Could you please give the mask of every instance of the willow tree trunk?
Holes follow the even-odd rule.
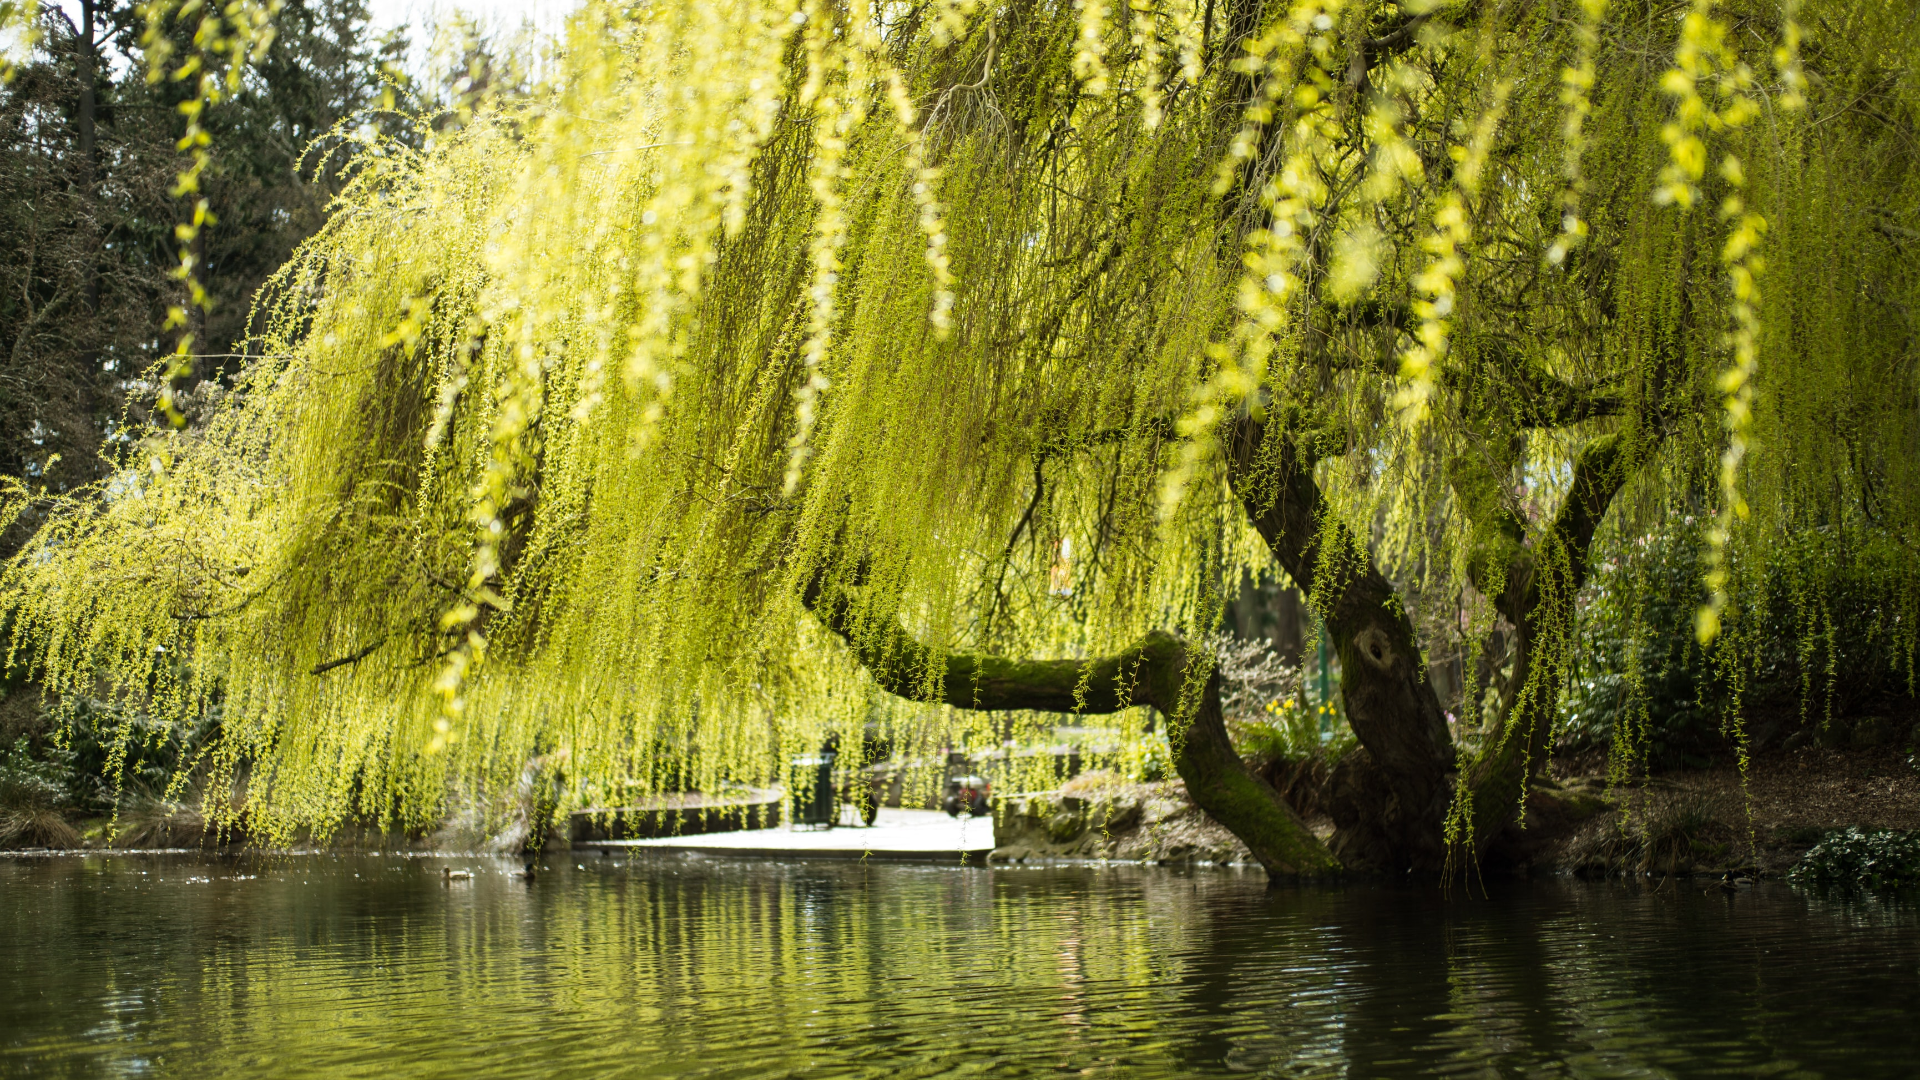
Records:
[[[1612,500],[1658,439],[1607,435],[1591,440],[1576,454],[1569,494],[1552,520],[1530,535],[1517,509],[1475,492],[1501,493],[1498,482],[1474,484],[1463,462],[1460,503],[1480,527],[1468,572],[1517,630],[1514,676],[1501,704],[1499,725],[1460,777],[1447,720],[1425,670],[1414,629],[1391,583],[1378,571],[1364,542],[1330,513],[1312,472],[1320,456],[1345,450],[1338,439],[1297,409],[1275,424],[1243,415],[1224,430],[1224,449],[1235,494],[1283,568],[1310,595],[1341,662],[1341,699],[1360,748],[1337,763],[1322,798],[1337,826],[1330,850],[1352,869],[1439,871],[1479,859],[1515,819],[1547,764],[1560,680],[1569,661],[1574,598],[1587,579],[1592,539]]]
[[[1495,520],[1470,554],[1469,576],[1488,593],[1494,581],[1505,586],[1492,594],[1495,605],[1516,629],[1514,667],[1501,712],[1501,723],[1469,768],[1465,787],[1472,803],[1461,841],[1476,858],[1488,850],[1546,770],[1559,700],[1559,687],[1570,670],[1575,599],[1589,578],[1592,540],[1612,501],[1659,441],[1657,431],[1607,434],[1588,441],[1575,455],[1568,495],[1551,521],[1528,537],[1517,513],[1492,509],[1483,500],[1464,495],[1461,501],[1475,521]]]
[[[1244,414],[1222,429],[1230,482],[1249,518],[1287,574],[1310,596],[1340,661],[1343,709],[1361,747],[1337,763],[1324,801],[1336,827],[1330,848],[1350,869],[1439,870],[1446,862],[1443,827],[1453,787],[1454,751],[1443,711],[1424,670],[1415,633],[1392,586],[1377,569],[1364,545],[1330,514],[1313,475],[1321,436],[1305,422],[1271,425]]]

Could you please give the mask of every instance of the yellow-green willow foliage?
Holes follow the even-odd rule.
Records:
[[[203,430],[155,434],[100,491],[60,508],[3,579],[14,654],[63,695],[110,692],[178,723],[215,709],[214,786],[244,784],[249,826],[272,836],[364,817],[429,821],[451,793],[509,789],[532,757],[566,774],[570,802],[779,778],[784,757],[868,718],[871,683],[800,601],[809,581],[835,581],[856,637],[900,622],[935,647],[1054,657],[1109,653],[1151,629],[1209,633],[1228,584],[1268,559],[1225,481],[1214,430],[1238,410],[1313,418],[1331,529],[1343,521],[1403,580],[1459,590],[1489,534],[1465,489],[1527,514],[1558,504],[1574,457],[1597,436],[1624,439],[1640,519],[1702,495],[1727,444],[1714,379],[1745,364],[1756,390],[1734,433],[1752,444],[1732,553],[1815,523],[1911,537],[1916,511],[1911,257],[1915,219],[1913,21],[1868,2],[1806,3],[1792,25],[1774,2],[1549,4],[942,2],[725,1],[583,8],[546,84],[451,125],[421,122],[423,149],[369,142],[330,221],[261,296],[265,348]],[[1723,58],[1689,76],[1717,110],[1735,94],[1752,119],[1685,129],[1741,177],[1686,171],[1688,181],[1742,206],[1723,214],[1654,202],[1672,181],[1667,126],[1684,15],[1722,27]],[[1721,254],[1747,213],[1765,217],[1765,248]],[[1764,255],[1766,292],[1757,302],[1725,284]],[[1540,687],[1565,674],[1566,656],[1548,647]],[[1564,624],[1570,595],[1543,607]]]
[[[35,43],[34,6],[22,0],[0,0],[0,79],[10,80],[14,75],[18,56],[25,53]]]
[[[191,372],[196,341],[187,328],[190,308],[202,313],[210,311],[214,302],[201,280],[197,241],[202,231],[217,224],[208,200],[200,194],[200,179],[211,161],[211,136],[203,124],[207,109],[240,92],[248,67],[264,58],[275,36],[272,22],[282,6],[280,0],[228,0],[223,5],[200,0],[149,0],[138,7],[145,24],[140,41],[147,60],[147,82],[182,82],[193,89],[176,107],[186,123],[176,148],[187,154],[187,163],[178,173],[171,195],[188,203],[187,219],[174,226],[179,247],[173,275],[185,285],[187,303],[170,306],[163,329],[180,331],[164,373],[158,405],[175,425],[185,422],[172,400],[172,380]],[[189,48],[180,56],[167,32],[168,24],[193,27]]]

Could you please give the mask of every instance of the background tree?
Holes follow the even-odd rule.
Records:
[[[154,368],[168,347],[161,320],[184,291],[175,276],[175,226],[191,207],[177,197],[180,84],[146,82],[137,5],[89,1],[76,7],[39,6],[34,47],[0,87],[0,437],[0,473],[36,492],[87,491],[165,420],[153,414]],[[255,289],[320,223],[352,160],[349,140],[322,140],[339,122],[379,102],[384,85],[405,101],[413,86],[381,74],[405,45],[399,37],[369,40],[364,4],[324,1],[283,7],[277,43],[251,70],[242,93],[213,119],[219,145],[202,185],[222,226],[205,234],[203,280],[219,300],[200,348],[206,355],[179,387],[189,420],[202,421],[246,351],[246,319]],[[0,743],[9,755],[7,768],[42,781],[10,788],[1,802],[0,842],[73,842],[62,813],[121,808],[158,797],[168,784],[152,762],[198,743],[190,727],[156,740],[130,733],[148,721],[138,706],[101,721],[91,693],[67,694],[64,717],[50,717],[40,686],[15,668],[0,683]],[[0,549],[15,551],[55,504],[35,499],[0,537]],[[120,740],[140,744],[129,756]],[[131,794],[116,804],[124,780]]]
[[[156,260],[152,240],[167,229],[172,212],[166,192],[173,150],[150,107],[121,100],[113,67],[114,16],[89,3],[77,27],[54,9],[42,13],[39,49],[0,90],[0,117],[7,129],[0,146],[0,186],[5,192],[4,257],[0,257],[0,337],[6,373],[0,384],[5,421],[0,466],[7,474],[50,483],[58,490],[99,476],[98,450],[120,405],[119,383],[150,365],[159,303],[169,290],[164,264]]]
[[[179,301],[180,285],[172,279],[174,224],[186,209],[172,192],[183,122],[176,109],[186,93],[174,82],[147,83],[136,5],[88,0],[73,14],[51,6],[42,9],[36,49],[0,90],[0,170],[8,220],[1,263],[0,338],[8,374],[0,382],[0,471],[62,490],[105,475],[101,443],[122,419],[128,393],[164,353],[159,326],[167,306]],[[214,215],[225,225],[207,232],[203,277],[219,302],[201,337],[208,355],[244,351],[253,292],[321,222],[351,156],[316,140],[381,99],[381,70],[393,67],[404,48],[404,38],[371,39],[365,5],[354,0],[286,3],[278,16],[276,44],[250,72],[241,93],[210,121],[217,147],[205,185]],[[180,389],[236,366],[229,361],[205,366]],[[133,438],[138,438],[144,401],[134,394]]]

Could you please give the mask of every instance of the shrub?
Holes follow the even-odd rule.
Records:
[[[1699,544],[1691,528],[1673,528],[1638,537],[1629,543],[1614,541],[1595,554],[1593,578],[1577,614],[1575,671],[1562,703],[1560,749],[1575,752],[1611,747],[1622,732],[1632,743],[1632,757],[1662,767],[1705,764],[1704,755],[1716,742],[1725,689],[1716,679],[1710,657],[1697,643],[1692,632],[1694,612],[1706,595],[1700,582]]]
[[[1614,748],[1616,760],[1630,759],[1658,767],[1703,766],[1710,755],[1728,747],[1722,723],[1731,713],[1825,719],[1896,697],[1912,698],[1914,604],[1897,545],[1875,532],[1809,530],[1772,548],[1763,565],[1745,568],[1738,584],[1743,613],[1711,648],[1702,648],[1693,635],[1693,615],[1704,598],[1698,529],[1691,518],[1681,517],[1641,536],[1604,538],[1596,548],[1592,578],[1578,605],[1574,672],[1563,698],[1559,750],[1576,753],[1597,748]],[[1614,747],[1623,733],[1629,746]]]
[[[1165,779],[1174,772],[1171,749],[1164,732],[1153,732],[1140,739],[1123,757],[1120,770],[1130,782],[1157,782]]]
[[[111,809],[117,792],[126,791],[153,796],[168,789],[178,770],[192,760],[196,752],[218,733],[219,719],[217,707],[191,727],[166,723],[148,713],[115,703],[82,699],[66,717],[66,740],[73,754],[73,766],[80,779],[75,795],[94,809]],[[115,743],[124,745],[124,757],[116,776],[113,765]]]
[[[1282,662],[1267,639],[1245,641],[1229,639],[1218,644],[1223,718],[1238,753],[1259,763],[1338,756],[1356,740],[1335,702],[1309,704],[1302,670]]]
[[[1809,850],[1789,873],[1789,882],[1822,890],[1884,892],[1920,882],[1920,833],[1886,829],[1866,830],[1853,827],[1832,833]]]
[[[9,747],[0,747],[0,844],[23,844],[33,846],[69,846],[79,838],[61,814],[74,802],[73,788],[77,777],[72,765],[72,752],[49,746],[41,756],[33,755],[28,738],[21,736]]]

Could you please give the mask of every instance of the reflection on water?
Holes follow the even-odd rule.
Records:
[[[1773,886],[1733,895],[1567,883],[1512,885],[1483,899],[1377,886],[1269,889],[1259,874],[1115,867],[999,870],[705,861],[667,857],[631,865],[559,863],[533,884],[507,878],[505,865],[472,862],[474,881],[443,883],[438,860],[324,856],[253,860],[90,856],[0,859],[0,1075],[643,1077],[1190,1075],[1365,1076],[1912,1076],[1920,1059],[1920,924],[1909,909],[1822,903]]]

